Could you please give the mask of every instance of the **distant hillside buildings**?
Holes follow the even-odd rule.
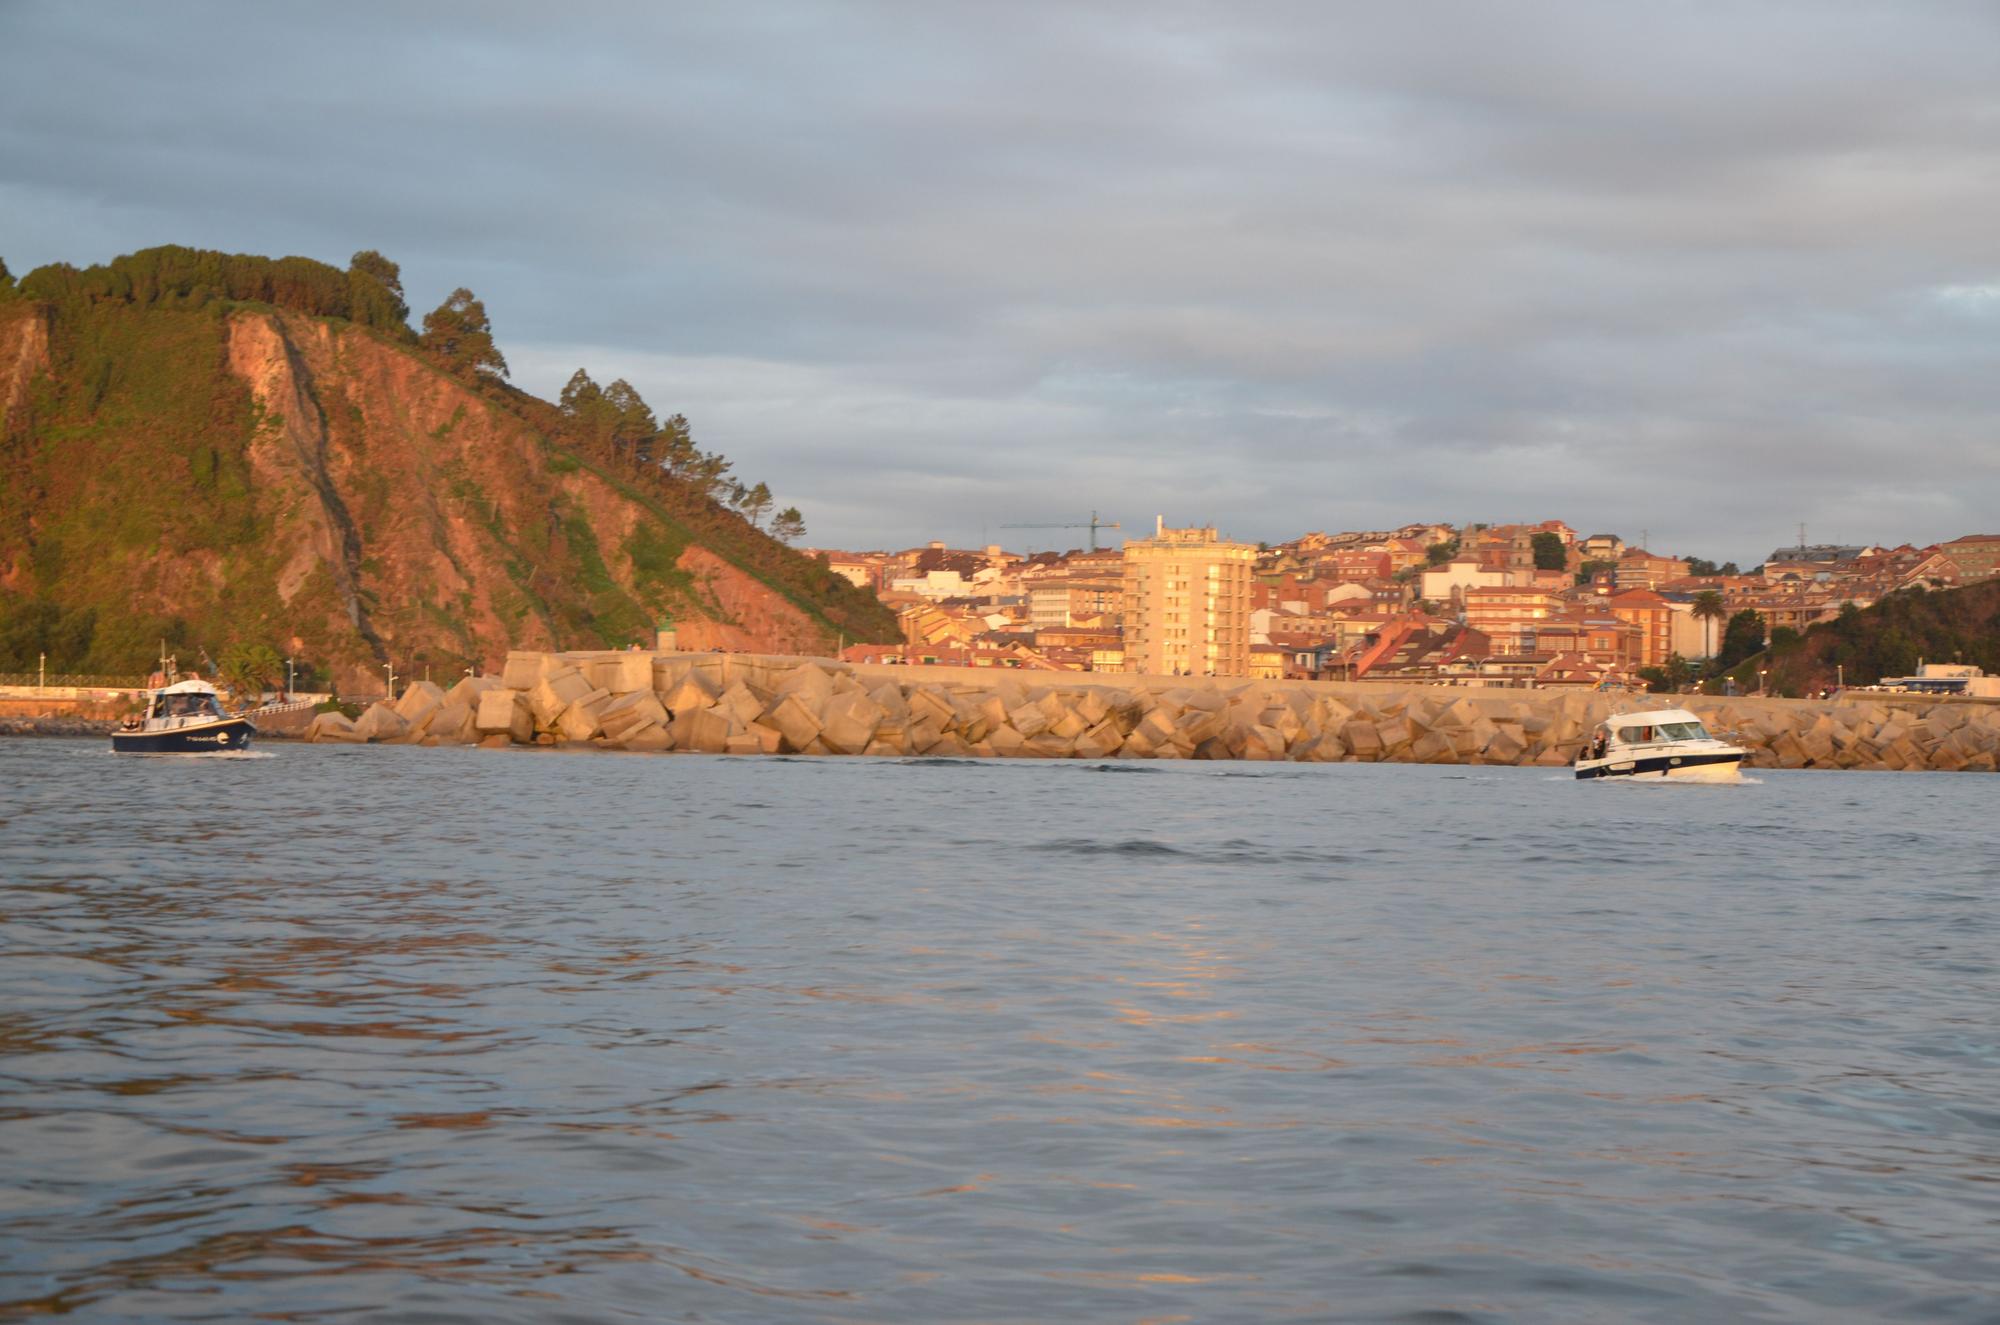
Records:
[[[1750,575],[1657,553],[1609,533],[1579,536],[1563,521],[1491,526],[1410,525],[1386,531],[1309,534],[1269,548],[1225,540],[1212,528],[1169,528],[1161,519],[1151,537],[1128,540],[1122,549],[1022,555],[992,545],[975,552],[934,543],[900,552],[822,552],[828,570],[874,590],[901,613],[905,638],[901,646],[862,646],[847,652],[870,659],[1051,670],[1445,681],[1473,685],[1594,685],[1629,683],[1638,669],[1709,656],[1720,645],[1728,616],[1754,611],[1768,631],[1799,630],[1912,585],[1950,586],[2000,574],[2000,535],[1972,535],[1924,548],[1829,544],[1778,548]],[[1719,602],[1721,617],[1697,615],[1697,601]]]

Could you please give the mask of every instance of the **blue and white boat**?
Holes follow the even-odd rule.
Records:
[[[246,717],[226,715],[221,706],[219,690],[205,681],[190,678],[149,692],[145,714],[129,721],[111,734],[114,753],[215,753],[246,751],[257,729]]]

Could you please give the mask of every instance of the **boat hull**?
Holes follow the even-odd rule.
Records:
[[[1646,755],[1614,757],[1602,760],[1580,761],[1575,768],[1575,777],[1580,780],[1608,779],[1657,780],[1711,783],[1739,781],[1744,751],[1731,750],[1681,754],[1663,753]]]
[[[169,729],[146,731],[115,731],[112,735],[112,749],[118,753],[180,754],[234,752],[248,750],[256,727],[246,719],[233,718],[219,721]]]

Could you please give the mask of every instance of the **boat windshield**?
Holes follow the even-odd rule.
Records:
[[[1655,725],[1621,727],[1616,735],[1623,744],[1648,744],[1671,741],[1708,739],[1708,734],[1700,721],[1688,722],[1663,722]]]

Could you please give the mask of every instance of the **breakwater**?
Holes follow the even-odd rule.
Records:
[[[1852,697],[1830,701],[1613,695],[1567,690],[1530,690],[849,665],[824,659],[744,655],[623,652],[539,653],[510,653],[500,676],[469,676],[449,689],[418,681],[393,703],[379,701],[356,719],[320,714],[304,734],[311,741],[592,747],[628,751],[869,756],[1224,759],[1566,766],[1596,723],[1611,714],[1670,704],[1686,707],[1750,750],[1754,767],[1993,771],[2000,760],[2000,705],[1946,701],[1895,703]]]

